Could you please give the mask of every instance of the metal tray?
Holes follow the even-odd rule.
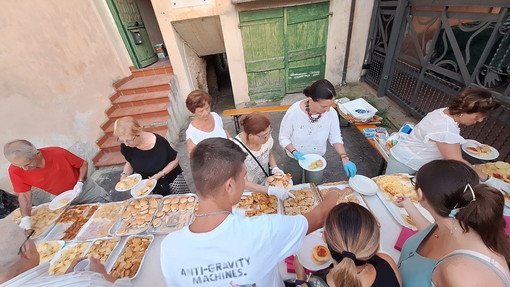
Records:
[[[100,259],[102,264],[104,264],[106,267],[106,262],[107,264],[108,260],[113,253],[116,248],[118,247],[121,240],[121,238],[119,237],[114,237],[110,238],[102,238],[96,239],[92,241],[90,246],[88,250],[86,251],[85,255],[88,256],[89,256],[91,251],[98,241],[111,241],[116,240],[116,242],[110,252],[107,254],[105,259],[103,260]]]
[[[64,274],[74,260],[84,256],[88,251],[90,247],[90,242],[84,242],[80,243],[69,243],[56,254],[50,262],[50,267],[48,273],[51,275],[59,275]],[[67,263],[65,268],[64,269],[63,267],[61,272],[54,273],[54,272],[53,268],[56,263],[65,252],[71,248],[80,244],[86,244],[87,246],[82,253],[78,254],[70,260],[66,261]]]
[[[378,191],[377,195],[387,209],[397,222],[401,225],[410,229],[417,230],[417,229],[412,223],[407,221],[410,219],[408,214],[404,208],[400,208],[391,201],[386,200],[385,196],[382,192]],[[430,213],[417,202],[412,202],[416,207],[425,218],[431,222],[434,222],[434,220]]]
[[[295,195],[295,191],[306,189],[309,189],[312,194],[313,199],[312,208],[309,210],[304,210],[302,205],[296,202],[296,200],[292,198],[289,198],[283,201],[283,213],[287,215],[296,215],[290,212],[289,213],[289,208],[285,205],[289,203],[293,204],[297,204],[297,206],[301,209],[295,214],[302,214],[310,212],[310,211],[322,201],[322,199],[316,187],[313,183],[306,183],[304,184],[294,185],[289,191]]]
[[[152,216],[145,226],[139,228],[129,229],[124,232],[119,232],[120,227],[126,222],[131,222],[134,218],[130,218],[125,220],[121,218],[112,226],[109,232],[110,235],[120,236],[124,236],[137,234],[142,233],[148,230],[151,226],[154,215],[157,211],[157,209],[161,203],[162,196],[153,194],[143,198],[137,199],[131,198],[121,212],[121,216],[127,211],[131,203],[131,202],[138,201],[155,198],[158,202],[157,206],[155,207],[156,211],[154,214],[146,213]]]
[[[321,185],[317,186],[317,188],[322,199],[324,199],[325,193],[322,192],[333,187],[338,187],[336,188],[342,189],[349,188],[344,196],[339,197],[337,204],[339,204],[346,201],[349,197],[353,196],[357,198],[359,202],[359,204],[366,208],[370,211],[370,209],[367,204],[363,197],[357,192],[356,192],[351,188],[349,186],[347,182],[343,183],[339,182],[337,184],[333,185],[327,184],[329,185]]]
[[[65,236],[64,232],[72,225],[76,223],[76,221],[63,221],[63,217],[67,212],[71,212],[71,210],[85,207],[85,211],[81,214],[80,218],[86,219],[79,228],[74,237],[68,239],[67,241],[73,240],[79,233],[82,228],[93,215],[95,210],[91,212],[91,207],[98,207],[98,204],[88,204],[86,205],[77,205],[69,207],[66,212],[62,214],[57,222],[51,231],[47,235],[45,238],[45,241],[58,240],[63,240],[64,236]]]
[[[51,262],[51,261],[58,253],[63,247],[65,245],[65,241],[60,240],[56,241],[47,241],[35,243],[40,256],[40,260],[39,265],[47,262]],[[42,255],[40,248],[41,245],[44,244],[51,243],[49,242],[53,242],[55,243],[59,246],[57,251],[51,255],[51,258],[43,258]]]
[[[122,256],[125,248],[131,238],[139,237],[140,238],[150,238],[150,240],[149,244],[145,250],[140,262],[138,269],[131,279],[134,279],[139,273],[142,266],[143,266],[146,255],[150,248],[154,240],[154,235],[151,234],[147,235],[134,235],[128,236],[124,243],[121,247],[116,247],[121,249],[119,249],[119,251],[116,256],[110,256],[107,261],[106,267],[108,267],[106,269],[108,273],[116,278],[114,275],[112,275],[113,268],[115,264]],[[126,263],[126,261],[125,260],[121,261]],[[123,277],[118,277],[118,278],[122,278]]]
[[[49,212],[54,213],[59,213],[59,214],[55,216],[52,220],[50,220],[45,228],[39,230],[34,233],[33,239],[40,239],[45,238],[48,233],[50,232],[64,212],[65,212],[66,208],[62,208],[61,210],[50,211],[48,207],[49,203],[45,203],[33,208],[32,211],[32,227],[34,227],[35,223],[35,219],[37,215],[37,211],[38,213],[43,208],[48,208],[49,211]]]
[[[246,208],[242,208],[245,206],[239,202],[233,207],[232,212],[235,214],[243,216],[255,216],[266,213],[260,209],[260,206],[256,206],[256,208],[250,207]],[[276,197],[277,202],[275,212],[267,213],[270,214],[281,214],[283,209],[279,199],[277,198]],[[241,200],[245,200],[245,198],[253,197],[254,192],[244,191]],[[266,195],[268,194],[260,193]],[[252,212],[255,214],[250,214]]]
[[[114,202],[110,203],[102,204],[100,206],[93,215],[81,229],[74,239],[77,241],[82,241],[106,237],[110,235],[109,232],[112,226],[120,219],[121,213],[120,213],[125,207],[127,200],[122,202]],[[99,219],[97,218],[100,213],[104,209],[108,206],[114,204],[119,206],[117,210],[112,217],[105,219]]]
[[[198,199],[196,194],[190,193],[182,194],[171,195],[163,197],[158,207],[156,214],[151,223],[151,228],[150,226],[149,232],[156,234],[167,234],[183,228],[191,223],[193,218],[194,212]],[[180,202],[181,198],[188,198],[193,196],[194,200],[191,206],[180,206]],[[157,218],[158,218],[162,221],[160,226],[155,228],[154,224]],[[159,213],[165,213],[165,215],[158,217]],[[176,201],[179,200],[179,203],[171,203]],[[182,204],[188,204],[189,200],[188,202]],[[175,211],[176,207],[178,210]]]

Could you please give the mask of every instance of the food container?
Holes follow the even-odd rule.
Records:
[[[131,194],[133,198],[142,198],[148,196],[156,186],[157,180],[153,179],[145,179],[140,181],[140,183],[135,186],[131,189]]]
[[[156,234],[167,234],[183,228],[185,226],[190,225],[197,202],[197,196],[192,193],[187,193],[188,194],[171,195],[164,197],[161,201],[151,225],[150,232]]]
[[[377,109],[370,104],[364,99],[363,98],[360,98],[353,100],[346,103],[342,104],[344,110],[347,110],[349,114],[351,114],[353,117],[365,122],[371,119],[376,115]]]
[[[249,217],[264,214],[274,214],[278,213],[279,209],[278,198],[275,196],[270,196],[266,193],[250,192],[245,191],[242,196],[240,200],[233,208],[233,213],[236,214]]]
[[[102,204],[96,211],[94,214],[87,222],[76,236],[75,240],[82,241],[109,236],[109,232],[112,226],[119,220],[122,213],[121,212],[127,204],[127,200],[122,202],[115,202]]]
[[[329,191],[330,189],[335,187],[341,189],[345,189],[345,194],[337,199],[337,204],[348,202],[353,202],[363,206],[368,209],[369,208],[366,202],[362,196],[358,193],[353,190],[346,181],[341,181],[343,182],[338,182],[334,184],[327,184],[316,186],[323,200],[325,196]]]
[[[41,239],[45,237],[52,229],[60,217],[65,211],[65,207],[60,209],[54,210],[50,210],[48,206],[50,204],[43,204],[32,209],[31,217],[32,229],[36,230],[32,238],[35,239]]]
[[[48,273],[51,275],[61,275],[65,273],[72,263],[77,259],[84,256],[84,255],[90,246],[90,242],[86,242],[82,243],[70,244],[67,245],[57,253],[51,261],[50,266]]]
[[[48,234],[45,238],[45,241],[56,240],[62,240],[66,241],[73,240],[82,228],[92,216],[99,206],[98,204],[92,204],[88,205],[79,205],[73,206],[64,212],[52,230]]]
[[[123,278],[128,277],[132,279],[138,275],[140,269],[144,262],[145,256],[154,239],[154,235],[132,235],[127,238],[118,255],[114,258],[112,257],[107,264],[108,266],[107,270],[109,274],[116,278]]]
[[[283,206],[284,214],[289,215],[294,215],[307,213],[313,211],[311,210],[321,202],[321,198],[314,184],[310,183],[295,185],[289,190],[296,198],[288,198],[283,201]]]
[[[40,258],[39,265],[48,262],[50,262],[54,257],[62,248],[65,244],[65,242],[60,240],[58,241],[49,241],[37,243],[36,246]]]
[[[151,225],[152,220],[160,204],[162,197],[161,195],[150,195],[140,199],[130,199],[121,213],[121,219],[116,222],[111,228],[109,234],[119,236],[131,235],[145,232]]]
[[[122,180],[118,182],[115,186],[115,190],[121,192],[123,192],[129,190],[139,184],[142,179],[142,175],[134,173],[128,176]]]
[[[114,250],[118,245],[120,241],[120,237],[112,237],[114,238],[109,238],[97,239],[92,242],[90,248],[87,250],[86,255],[88,257],[92,257],[100,260],[102,264],[106,264],[107,260]]]

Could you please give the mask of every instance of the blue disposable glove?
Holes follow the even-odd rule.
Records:
[[[296,159],[299,160],[305,160],[306,158],[299,152],[294,152],[293,154]]]
[[[346,173],[349,177],[354,177],[356,175],[357,171],[356,165],[351,161],[350,161],[343,165],[343,166]]]

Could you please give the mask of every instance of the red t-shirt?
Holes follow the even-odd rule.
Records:
[[[19,193],[24,193],[28,191],[34,186],[52,194],[57,195],[68,190],[73,189],[79,177],[79,169],[83,164],[84,160],[63,148],[57,147],[38,148],[45,160],[45,167],[28,170],[12,165],[10,165],[8,170],[14,192]]]

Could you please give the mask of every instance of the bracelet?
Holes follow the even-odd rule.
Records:
[[[294,154],[296,151],[296,149],[292,149],[294,150],[290,151],[291,154]]]
[[[78,183],[79,182],[83,183],[85,181],[82,179],[78,179]]]
[[[348,154],[344,153],[341,153],[340,156],[342,158],[349,158]]]
[[[309,282],[302,280],[295,280],[294,282],[296,286],[301,286],[299,285],[305,284],[310,287],[312,286],[309,284]]]

